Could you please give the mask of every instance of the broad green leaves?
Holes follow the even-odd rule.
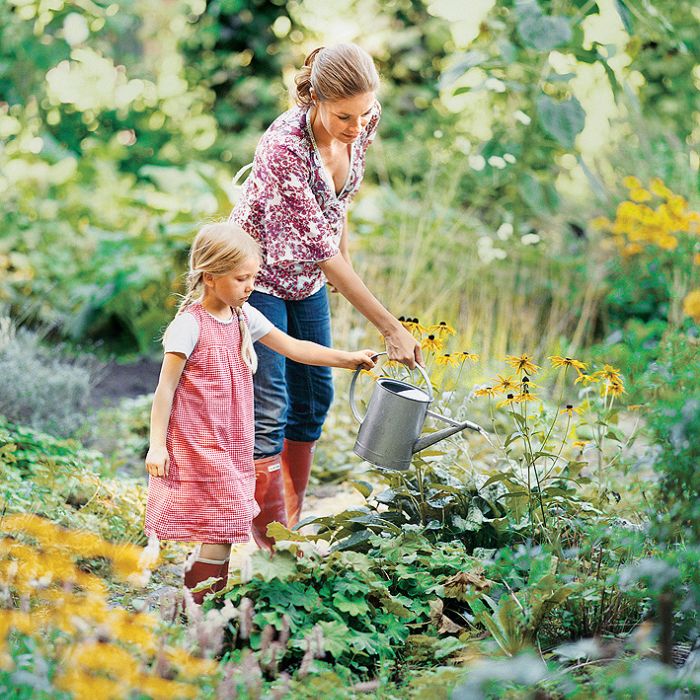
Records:
[[[585,113],[578,100],[574,97],[561,101],[555,100],[543,94],[537,101],[537,110],[540,122],[544,130],[561,144],[564,148],[573,149],[576,135],[583,130],[585,123]]]
[[[520,17],[518,24],[518,34],[526,46],[541,51],[547,51],[567,43],[572,39],[572,32],[568,21],[565,17],[544,15],[535,1],[524,3],[519,11]]]

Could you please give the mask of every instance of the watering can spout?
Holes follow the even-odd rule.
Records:
[[[482,427],[477,424],[470,421],[466,421],[459,423],[431,411],[427,411],[427,415],[441,420],[450,424],[450,427],[445,428],[426,435],[418,439],[414,444],[412,450],[414,454],[440,441],[465,429],[471,429],[483,435],[486,434]]]

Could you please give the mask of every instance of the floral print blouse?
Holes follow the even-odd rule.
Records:
[[[317,264],[338,254],[348,205],[358,190],[364,174],[366,150],[375,137],[381,112],[380,104],[376,101],[369,122],[358,138],[351,144],[350,163],[346,182],[337,195],[333,182],[323,164],[308,123],[306,108],[295,107],[280,115],[265,132],[256,149],[252,171],[231,214],[231,218],[260,243],[263,256],[262,266],[256,281],[256,289],[286,300],[304,299],[321,289],[327,280]]]

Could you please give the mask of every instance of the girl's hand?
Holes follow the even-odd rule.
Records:
[[[366,349],[355,352],[348,352],[348,361],[347,368],[350,369],[355,370],[359,368],[368,369],[372,369],[376,364],[376,358],[377,354],[375,350]]]
[[[152,476],[162,477],[168,475],[170,460],[166,447],[150,447],[145,460],[147,472]]]
[[[424,366],[424,363],[419,342],[409,331],[402,326],[400,326],[395,330],[385,335],[385,340],[388,358],[406,364],[410,369],[414,369],[417,364]]]

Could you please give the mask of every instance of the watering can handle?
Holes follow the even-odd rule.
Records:
[[[351,382],[349,392],[349,401],[353,415],[358,422],[361,423],[365,417],[360,415],[355,399],[355,387],[357,379],[363,368],[359,367],[354,373]],[[433,397],[433,391],[429,376],[423,367],[417,364],[416,367],[421,373],[425,380],[430,400],[432,403]],[[385,355],[388,353],[384,351],[373,355],[373,359],[381,355]]]

